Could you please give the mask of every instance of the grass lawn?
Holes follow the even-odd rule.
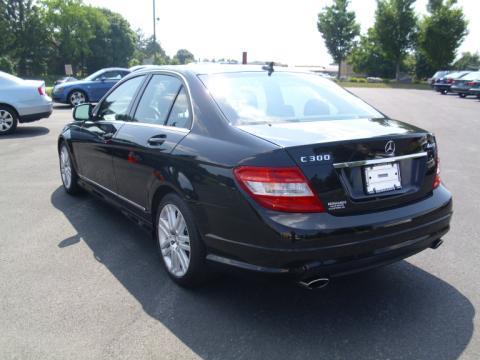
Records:
[[[338,82],[341,86],[346,87],[353,87],[376,88],[385,88],[408,89],[431,90],[430,85],[423,83],[418,84],[412,83],[370,83],[348,82]]]

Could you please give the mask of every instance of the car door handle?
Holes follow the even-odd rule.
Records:
[[[166,139],[166,135],[164,134],[160,134],[162,135],[157,135],[152,137],[149,139],[148,140],[148,144],[154,146],[162,145],[165,141]]]

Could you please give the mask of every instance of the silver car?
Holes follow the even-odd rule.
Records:
[[[0,135],[12,134],[16,129],[18,123],[23,123],[35,121],[44,118],[48,118],[52,112],[52,99],[46,93],[44,81],[32,80],[24,80],[9,74],[0,71]]]

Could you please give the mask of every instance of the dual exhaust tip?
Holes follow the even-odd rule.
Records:
[[[312,278],[305,279],[298,282],[299,285],[309,290],[313,290],[320,289],[325,287],[329,284],[330,280],[328,277],[310,277]],[[436,249],[442,245],[444,240],[438,239],[437,240],[433,242],[430,246],[432,249]]]

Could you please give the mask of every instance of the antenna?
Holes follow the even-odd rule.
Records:
[[[268,62],[270,63],[266,63],[266,65],[262,66],[262,69],[268,71],[268,76],[272,76],[271,75],[274,71],[274,64],[275,66],[274,62]]]

